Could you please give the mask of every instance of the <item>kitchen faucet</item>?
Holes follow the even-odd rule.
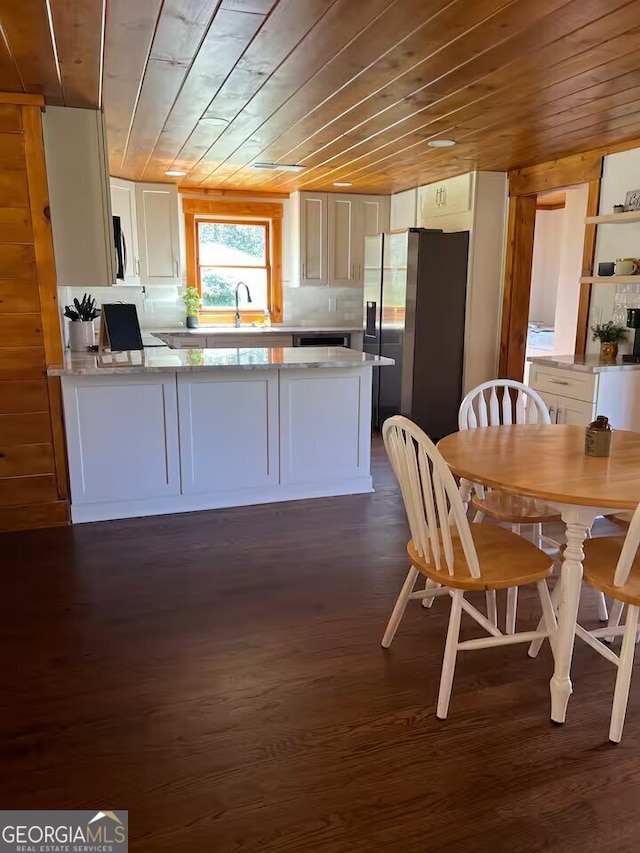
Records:
[[[244,282],[240,281],[236,284],[235,291],[235,306],[236,310],[235,317],[235,327],[238,328],[241,326],[241,319],[239,311],[239,289],[242,285],[246,291],[247,299],[248,303],[252,302],[251,294],[248,285]]]

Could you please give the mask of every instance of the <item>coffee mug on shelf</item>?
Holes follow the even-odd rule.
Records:
[[[616,276],[628,276],[638,274],[638,263],[636,259],[632,258],[623,258],[615,260],[614,272]]]

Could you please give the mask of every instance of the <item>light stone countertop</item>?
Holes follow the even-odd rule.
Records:
[[[555,355],[553,356],[540,356],[530,357],[528,361],[537,365],[576,371],[584,373],[595,373],[626,370],[636,370],[640,369],[640,364],[628,363],[623,363],[620,358],[614,363],[603,363],[597,355],[587,355],[583,356],[573,355]]]
[[[180,335],[184,336],[215,335],[240,335],[291,334],[322,334],[355,333],[363,331],[362,326],[356,327],[347,325],[327,326],[306,326],[280,325],[274,324],[269,327],[244,324],[239,327],[213,324],[207,325],[203,324],[196,329],[188,329],[184,327],[178,327],[154,330],[152,334],[156,336],[173,336]]]
[[[266,347],[205,349],[199,348],[174,349],[157,347],[143,350],[103,355],[101,360],[97,353],[65,351],[63,364],[52,365],[46,370],[49,376],[111,375],[128,373],[220,371],[236,369],[248,370],[318,368],[349,368],[365,366],[385,366],[394,364],[394,360],[340,347],[302,347],[270,348]]]

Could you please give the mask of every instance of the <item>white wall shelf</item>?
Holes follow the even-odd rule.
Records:
[[[612,275],[614,276],[593,276],[581,277],[580,282],[584,284],[640,284],[640,275],[618,276]]]
[[[588,224],[622,224],[627,223],[640,222],[640,211],[630,211],[617,214],[605,214],[586,217],[585,222]]]

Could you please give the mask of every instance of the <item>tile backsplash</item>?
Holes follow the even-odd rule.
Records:
[[[285,286],[283,292],[283,323],[291,325],[325,325],[354,324],[359,325],[362,319],[362,305],[363,293],[362,288],[348,287],[306,286],[294,288]]]
[[[324,287],[306,286],[292,289],[285,281],[283,289],[283,323],[291,325],[323,325],[332,326],[360,324],[362,316],[362,289],[350,287]],[[109,302],[124,302],[136,304],[141,327],[146,330],[174,328],[185,324],[184,308],[180,299],[179,287],[157,286],[138,287],[116,286],[118,287],[57,288],[61,313],[65,305],[70,304],[75,296],[80,300],[85,292],[90,293],[98,304]]]

